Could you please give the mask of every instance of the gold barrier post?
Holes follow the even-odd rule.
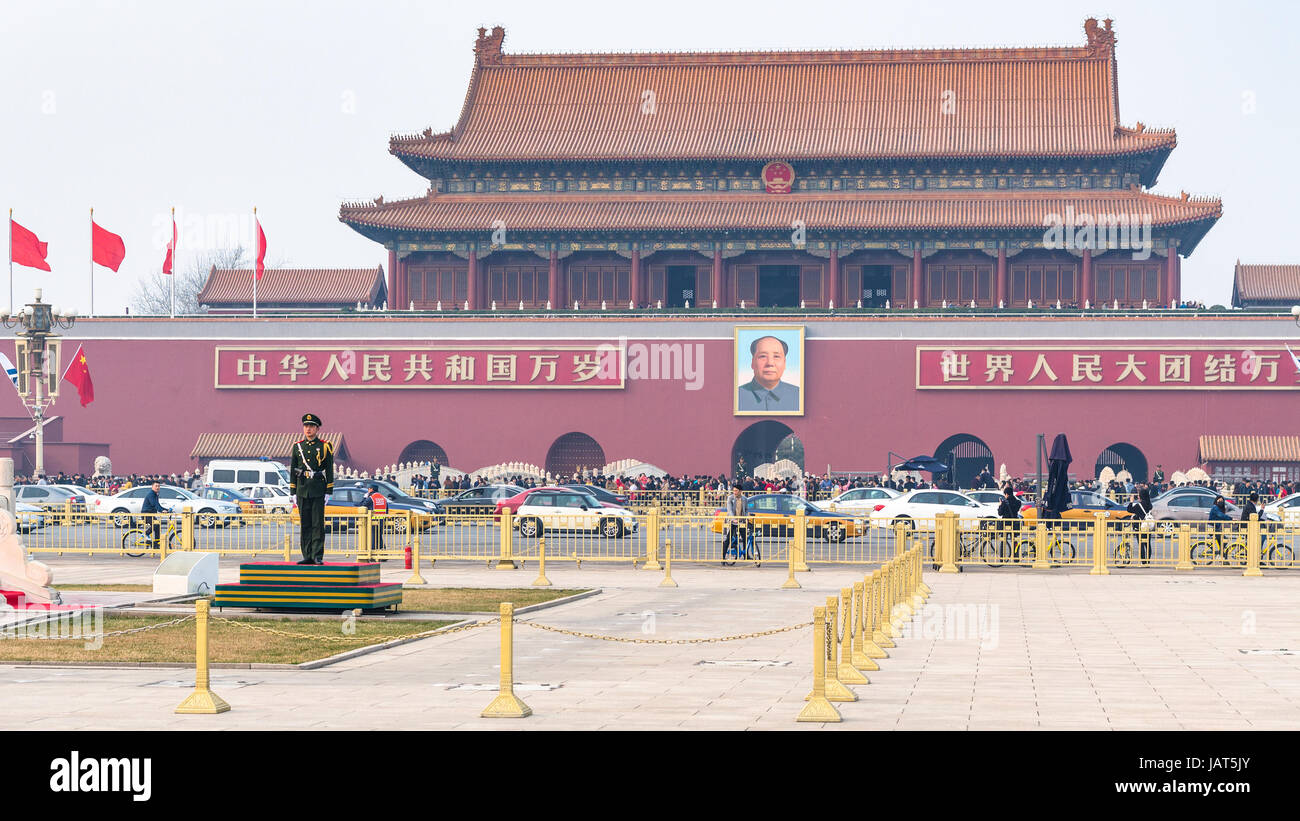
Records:
[[[893,525],[894,537],[897,555],[899,545],[905,545],[908,541],[908,531],[906,526],[900,521],[896,521]]]
[[[869,680],[853,662],[857,652],[854,642],[855,634],[853,588],[841,588],[840,601],[843,629],[839,654],[838,679],[845,684],[868,684]]]
[[[872,635],[873,642],[882,648],[892,648],[896,646],[886,631],[888,608],[887,599],[888,595],[887,580],[884,565],[872,573],[872,579],[874,591],[874,627]]]
[[[951,512],[942,512],[936,515],[936,539],[938,543],[939,552],[942,557],[942,562],[939,572],[947,574],[960,572],[957,566],[957,550],[956,543],[957,539],[956,514]]]
[[[503,508],[500,517],[500,557],[495,569],[517,569],[517,565],[513,559],[513,517],[510,508]]]
[[[1099,511],[1094,514],[1094,519],[1092,537],[1093,565],[1089,575],[1109,575],[1110,571],[1107,565],[1107,537],[1106,532],[1107,516],[1105,512]]]
[[[1179,557],[1175,569],[1181,571],[1190,571],[1194,569],[1191,559],[1191,530],[1189,524],[1184,523],[1179,526],[1177,545]]]
[[[178,714],[217,714],[231,710],[230,705],[210,690],[208,651],[208,629],[210,602],[206,599],[199,599],[196,603],[196,688],[174,711]]]
[[[193,551],[195,547],[194,512],[191,506],[186,505],[182,507],[181,524],[181,545],[180,549],[186,551]],[[166,538],[161,538],[160,542],[165,544]]]
[[[795,541],[798,551],[797,563],[795,568],[797,572],[811,572],[807,562],[807,520],[805,510],[801,507],[796,513],[794,519]]]
[[[858,700],[856,694],[845,686],[839,679],[838,647],[839,641],[837,634],[839,627],[838,608],[836,596],[828,596],[826,600],[826,622],[827,644],[826,675],[826,697],[833,702],[850,702]]]
[[[521,718],[531,716],[532,710],[513,693],[513,603],[503,601],[500,605],[501,640],[499,693],[480,715],[486,718]]]
[[[421,550],[419,524],[414,519],[409,522],[411,526],[408,531],[411,539],[412,561],[412,574],[405,584],[418,585],[427,584],[420,572],[421,556]]]
[[[1246,544],[1247,548],[1247,564],[1242,576],[1249,577],[1259,577],[1263,575],[1260,568],[1262,547],[1261,529],[1258,514],[1252,513],[1247,524]]]
[[[875,641],[876,620],[875,589],[875,574],[864,575],[864,581],[859,583],[863,586],[863,610],[861,646],[863,655],[868,659],[884,658],[889,655]],[[858,667],[864,670],[875,670],[879,669],[878,665],[874,666]]]
[[[672,540],[670,539],[665,542],[665,576],[658,586],[663,587],[670,587],[675,588],[679,586],[672,577],[671,573],[672,557]]]
[[[357,542],[357,559],[358,563],[370,561],[371,555],[371,543],[373,511],[367,508],[358,523]]]
[[[1034,532],[1035,546],[1035,560],[1032,566],[1035,569],[1049,569],[1050,565],[1047,554],[1047,544],[1048,542],[1046,525],[1041,520],[1036,523]]]
[[[902,561],[894,559],[891,582],[892,600],[890,615],[891,637],[901,637],[904,625],[910,620],[910,614],[903,601],[904,587]]]
[[[915,610],[924,606],[928,596],[922,581],[923,567],[919,553],[915,548],[911,548],[908,559],[912,570],[912,594],[911,599]]]
[[[898,598],[898,606],[906,610],[906,617],[910,619],[916,613],[911,598],[912,583],[911,578],[911,557],[905,554],[894,559],[898,565],[898,577],[899,581]]]
[[[546,575],[546,562],[545,537],[538,539],[539,563],[539,576],[532,582],[532,586],[552,586],[552,584]]]
[[[283,537],[283,559],[285,563],[290,563],[291,561],[292,538],[290,533],[286,532]]]
[[[926,599],[934,592],[924,582],[923,578],[924,562],[920,546],[917,545],[913,547],[916,557],[917,577],[918,587],[923,597]]]
[[[867,596],[864,581],[855,581],[852,586],[853,608],[855,615],[853,626],[854,636],[851,652],[852,665],[860,671],[876,671],[880,669],[878,664],[866,653],[870,639],[865,634],[867,619],[867,611],[870,605],[866,600]]]
[[[826,696],[825,660],[827,653],[825,644],[828,638],[826,628],[826,611],[824,607],[815,607],[814,611],[813,636],[813,690],[806,699],[807,703],[796,718],[797,722],[829,723],[842,721],[842,716]]]
[[[642,569],[657,571],[662,569],[658,559],[660,534],[660,511],[658,505],[654,505],[647,515],[646,530],[646,541],[647,559]]]

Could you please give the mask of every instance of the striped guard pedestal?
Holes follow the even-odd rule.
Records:
[[[397,606],[402,600],[402,583],[380,583],[380,567],[378,563],[344,563],[316,565],[302,565],[280,562],[241,563],[239,584],[217,584],[214,606],[280,609],[371,610]]]

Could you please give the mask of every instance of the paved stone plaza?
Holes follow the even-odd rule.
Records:
[[[1293,605],[1300,575],[1286,572],[1249,580],[1229,571],[1119,572],[1096,578],[1083,571],[973,570],[955,576],[926,572],[933,607],[959,606],[986,618],[982,639],[966,620],[964,637],[947,638],[931,609],[857,690],[859,702],[838,705],[845,720],[835,729],[1294,729],[1300,726],[1300,622]],[[478,715],[493,697],[498,675],[498,629],[495,625],[450,636],[424,639],[313,670],[217,669],[212,687],[233,709],[219,716],[177,716],[172,711],[193,687],[193,670],[0,665],[0,729],[724,729],[808,729],[794,720],[811,685],[811,635],[808,629],[728,643],[693,645],[635,645],[577,638],[516,626],[516,692],[535,712],[528,720],[487,720]],[[774,628],[806,621],[825,596],[861,578],[863,567],[827,566],[799,575],[803,590],[780,590],[785,568],[675,566],[676,590],[657,587],[663,574],[619,567],[551,563],[547,573],[556,587],[603,589],[598,596],[527,614],[521,618],[583,631],[652,638],[712,637]],[[49,559],[60,582],[148,583],[154,565],[144,560]],[[525,587],[536,577],[536,566],[513,572],[487,569],[480,563],[442,563],[424,576],[437,586]],[[383,580],[404,581],[410,573],[389,562]],[[234,581],[238,565],[228,560],[221,575]],[[649,612],[653,614],[653,635],[642,633]]]

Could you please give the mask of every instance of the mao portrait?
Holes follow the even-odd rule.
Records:
[[[803,326],[736,326],[735,331],[734,365],[736,393],[733,415],[803,415],[804,368]]]

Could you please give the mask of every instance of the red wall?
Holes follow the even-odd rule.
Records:
[[[734,439],[759,417],[733,417],[732,340],[705,340],[704,388],[689,392],[681,382],[628,380],[625,390],[317,390],[214,390],[214,348],[219,344],[284,345],[288,339],[230,341],[89,339],[85,345],[95,386],[95,402],[83,409],[69,384],[51,413],[65,416],[65,442],[109,442],[115,472],[179,471],[196,467],[189,457],[199,433],[298,431],[301,414],[309,410],[323,417],[325,431],[342,431],[355,466],[363,470],[394,462],[408,442],[426,438],[443,446],[453,467],[469,470],[511,459],[544,465],[551,442],[569,431],[583,431],[600,442],[609,461],[633,456],[677,473],[727,473]],[[948,436],[964,432],[981,438],[1013,475],[1034,471],[1035,433],[1068,434],[1078,475],[1090,475],[1100,450],[1116,442],[1129,442],[1142,450],[1152,468],[1162,462],[1167,474],[1196,463],[1198,436],[1209,433],[1293,434],[1297,394],[1284,392],[1216,391],[917,391],[914,387],[915,347],[929,342],[807,339],[805,417],[777,417],[803,439],[807,468],[884,468],[888,450],[909,456],[931,452]],[[5,393],[0,415],[22,414],[15,395]],[[1124,340],[1092,338],[1079,345],[1124,345]],[[85,465],[48,464],[49,471],[90,468]],[[1291,379],[1290,365],[1285,363],[1278,375]],[[363,342],[338,340],[339,347]]]

